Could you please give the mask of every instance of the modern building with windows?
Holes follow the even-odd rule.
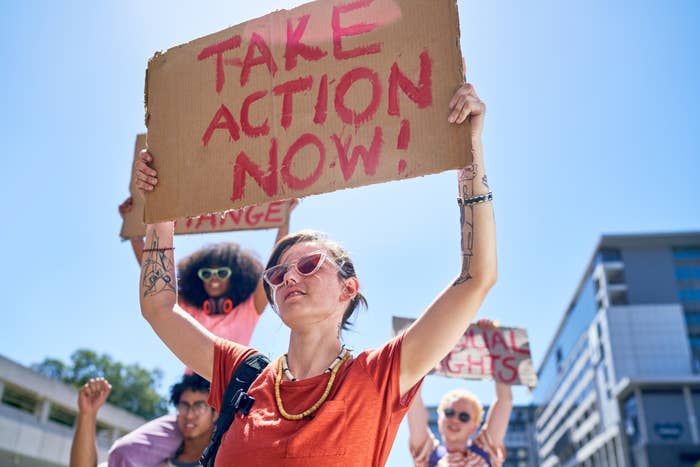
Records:
[[[0,466],[50,467],[68,465],[77,412],[78,390],[61,382],[49,378],[4,357],[0,355]],[[107,452],[112,442],[122,435],[141,425],[147,421],[107,402],[99,411],[97,417],[97,442],[98,456],[101,461],[106,460]]]
[[[539,457],[542,466],[694,466],[700,459],[700,439],[697,420],[700,415],[700,232],[633,235],[606,235],[601,238],[538,370],[539,382],[532,397],[537,408],[536,426]]]
[[[504,442],[506,449],[506,459],[502,467],[539,467],[535,434],[535,407],[531,405],[515,405],[511,414],[507,433]],[[429,415],[429,425],[436,438],[440,439],[437,424],[437,407],[432,406],[427,408]],[[484,418],[488,412],[489,406],[484,406]]]

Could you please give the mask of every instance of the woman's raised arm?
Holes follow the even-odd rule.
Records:
[[[141,261],[140,300],[142,314],[165,344],[185,365],[206,379],[211,380],[212,374],[215,336],[177,305],[177,283],[175,270],[173,241],[174,225],[173,221],[147,225],[145,244]],[[136,185],[143,194],[152,191],[157,183],[157,172],[148,165],[153,160],[149,152],[143,151],[135,166]]]
[[[454,282],[444,290],[407,331],[402,345],[401,360],[400,391],[402,395],[413,386],[450,351],[468,326],[472,322],[488,291],[494,285],[497,275],[496,240],[495,223],[485,169],[481,136],[486,108],[471,85],[466,83],[455,94],[450,104],[449,122],[459,124],[469,120],[470,124],[473,164],[458,172],[459,191],[458,206],[460,215],[462,270]]]

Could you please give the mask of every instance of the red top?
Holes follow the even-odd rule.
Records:
[[[384,466],[401,422],[420,385],[420,381],[402,397],[399,393],[401,334],[377,349],[360,353],[357,357],[342,364],[327,400],[311,417],[292,422],[281,417],[277,408],[274,390],[277,361],[271,362],[251,386],[249,393],[256,401],[247,417],[239,413],[223,438],[216,460],[216,466],[240,465],[251,466],[304,466],[315,465],[347,467],[354,466]],[[218,410],[221,405],[221,398],[234,370],[254,349],[221,339],[216,339],[213,374],[209,403]],[[324,374],[294,382],[283,380],[281,384],[281,396],[285,409],[290,413],[300,413],[312,406],[322,395],[330,374]]]

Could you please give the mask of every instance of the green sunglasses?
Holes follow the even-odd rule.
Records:
[[[221,267],[219,268],[200,268],[197,273],[198,277],[203,281],[209,281],[215,277],[221,280],[226,280],[231,276],[232,272],[231,268],[227,267]]]

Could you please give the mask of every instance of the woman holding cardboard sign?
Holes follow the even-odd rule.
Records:
[[[460,274],[406,331],[375,350],[364,351],[355,356],[341,343],[340,332],[359,304],[364,302],[352,260],[338,244],[313,232],[301,232],[289,235],[276,244],[263,275],[268,300],[291,331],[288,352],[265,368],[247,391],[256,401],[247,415],[237,413],[234,422],[224,435],[216,461],[217,465],[271,465],[297,466],[315,464],[328,466],[367,465],[384,465],[400,423],[416,394],[423,377],[453,347],[475,315],[496,278],[495,224],[485,177],[481,139],[485,107],[470,84],[458,88],[450,104],[448,122],[458,124],[469,120],[473,152],[473,165],[459,172],[459,204],[461,224],[463,266]],[[140,284],[142,314],[169,348],[188,366],[212,381],[210,404],[219,410],[222,402],[222,394],[235,370],[255,349],[217,338],[177,305],[177,292],[171,284],[174,276],[173,233],[172,221],[147,226],[147,239]],[[136,165],[136,186],[145,193],[153,190],[157,183],[157,172],[150,167],[153,157],[144,151]]]
[[[438,408],[438,429],[442,438],[442,443],[438,442],[429,428],[427,412],[419,393],[408,412],[409,438],[409,446],[416,467],[433,467],[440,466],[459,467],[464,466],[483,467],[500,467],[505,460],[505,450],[503,444],[512,409],[512,393],[511,386],[500,382],[495,382],[496,397],[489,410],[485,422],[475,439],[471,439],[481,425],[483,417],[483,409],[477,398],[469,391],[457,389],[449,392],[443,396]],[[493,329],[497,326],[493,321],[482,319],[476,325],[484,329]]]
[[[224,242],[205,246],[180,261],[177,266],[178,303],[180,307],[216,336],[248,346],[256,325],[267,304],[267,300],[261,277],[263,266],[253,253],[245,250],[233,242]],[[116,441],[110,451],[109,464],[114,467],[129,467],[157,465],[170,458],[182,443],[182,436],[178,428],[175,415],[166,415],[144,425]],[[140,265],[143,253],[145,240],[141,237],[131,238],[132,249]],[[130,197],[118,207],[123,218],[134,206]],[[278,230],[276,242],[288,234],[289,217]],[[294,199],[290,201],[290,214],[299,201]]]

